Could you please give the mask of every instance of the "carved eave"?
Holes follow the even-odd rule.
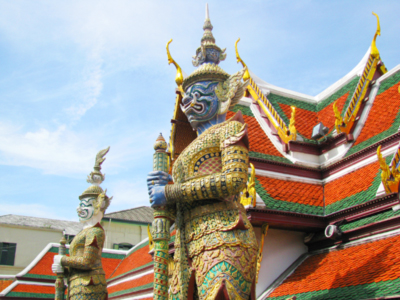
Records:
[[[343,232],[340,238],[336,239],[330,239],[322,235],[317,236],[306,243],[310,251],[311,251],[337,245],[368,236],[389,231],[395,229],[400,228],[400,216],[396,216],[394,217],[371,223],[348,230]],[[349,222],[358,220],[394,209],[400,204],[399,195],[398,193],[392,193],[392,194],[381,196],[367,202],[327,216],[326,219],[329,224],[343,225]]]
[[[248,218],[252,225],[256,227],[261,227],[263,224],[268,223],[271,229],[277,229],[290,230],[297,231],[310,232],[314,232],[322,230],[326,228],[326,222],[324,217],[284,211],[280,211],[267,209],[250,208],[246,209]]]

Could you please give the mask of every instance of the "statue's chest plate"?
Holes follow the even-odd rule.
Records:
[[[86,235],[86,229],[84,229],[76,235],[70,245],[70,256],[79,256],[82,251],[82,255],[84,250],[85,245]]]
[[[206,133],[195,140],[181,153],[174,165],[172,174],[176,183],[182,183],[192,178],[207,175],[218,172],[221,172],[222,168],[219,135],[214,132]]]

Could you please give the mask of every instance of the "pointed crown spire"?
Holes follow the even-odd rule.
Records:
[[[213,27],[210,20],[209,16],[208,3],[206,3],[206,14],[205,21],[203,27],[204,32],[202,37],[201,42],[202,45],[211,44],[215,44],[215,39],[213,36],[212,31]]]
[[[203,27],[204,32],[201,41],[201,46],[196,50],[196,54],[193,58],[193,65],[196,67],[205,63],[211,63],[217,65],[226,58],[225,50],[218,47],[215,43],[215,39],[212,33],[213,26],[212,25],[209,16],[208,4],[206,4],[206,12],[205,21]]]

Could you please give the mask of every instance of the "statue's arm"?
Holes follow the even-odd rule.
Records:
[[[63,267],[70,267],[85,270],[89,270],[93,268],[96,261],[101,255],[101,251],[103,246],[105,235],[103,230],[99,228],[94,228],[89,230],[85,241],[83,256],[65,256],[61,259],[61,263]]]
[[[238,122],[230,122],[228,130],[224,131],[221,135],[220,139],[221,143],[221,155],[222,171],[202,177],[193,179],[181,184],[173,184],[165,186],[165,192],[167,203],[182,202],[190,202],[198,200],[225,198],[237,194],[242,191],[246,184],[248,175],[249,160],[247,144],[243,141],[247,139],[247,133],[246,126]]]

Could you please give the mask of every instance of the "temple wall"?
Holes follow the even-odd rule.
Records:
[[[280,275],[301,255],[307,252],[307,247],[303,244],[304,233],[291,231],[270,229],[265,238],[263,252],[263,257],[259,274],[259,279],[256,288],[257,297]],[[260,240],[260,228],[254,228],[258,240]]]
[[[0,227],[0,242],[13,243],[17,243],[16,248],[14,266],[0,265],[0,274],[4,275],[11,274],[13,275],[18,273],[24,269],[43,249],[48,243],[57,243],[61,238],[62,234],[61,230],[41,228],[30,228],[26,226],[22,227],[13,225],[6,225],[2,224]]]
[[[127,243],[134,245],[138,244],[142,240],[147,237],[147,225],[141,225],[129,223],[119,222],[111,220],[111,222],[107,221],[102,221],[101,224],[105,230],[106,234],[106,238],[104,248],[108,248],[113,249],[114,244]]]

